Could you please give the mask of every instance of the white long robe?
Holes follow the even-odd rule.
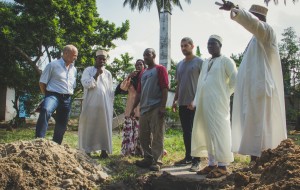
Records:
[[[232,143],[233,141],[232,151],[245,155],[260,156],[262,150],[270,148],[276,148],[282,140],[287,138],[285,112],[284,96],[283,81],[281,65],[277,44],[276,36],[271,26],[264,22],[260,21],[250,13],[244,10],[235,10],[239,13],[236,15],[231,11],[231,18],[243,26],[247,30],[253,34],[253,36],[246,50],[241,64],[239,68],[235,90],[233,107],[232,126]]]
[[[233,161],[233,155],[231,151],[231,139],[230,116],[230,96],[233,92],[236,78],[237,70],[234,62],[230,59],[224,56],[220,56],[215,59],[209,72],[207,72],[209,60],[206,60],[203,65],[198,81],[197,89],[194,101],[194,105],[196,106],[196,110],[194,120],[192,134],[191,155],[195,157],[207,157],[208,153],[215,157],[215,161],[220,162],[228,163]]]
[[[113,96],[114,98],[113,90],[112,75],[108,70],[104,69],[102,74],[98,76],[97,81],[92,77],[96,74],[97,70],[95,67],[92,66],[85,69],[82,75],[81,82],[84,88],[84,93],[82,105],[82,109],[79,122],[79,149],[83,150],[88,153],[92,151],[102,150],[106,150],[108,153],[112,153],[112,130],[113,108]]]

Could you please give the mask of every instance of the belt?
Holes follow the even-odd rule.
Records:
[[[54,95],[59,96],[63,98],[68,98],[72,95],[70,94],[62,94],[55,92],[47,91],[46,94]]]

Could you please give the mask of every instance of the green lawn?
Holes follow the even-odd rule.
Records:
[[[19,129],[14,129],[13,131],[9,131],[2,129],[0,129],[0,143],[9,143],[17,141],[30,140],[34,139],[35,135],[35,129],[33,128],[23,128]],[[64,138],[63,143],[65,143],[69,145],[74,148],[78,147],[77,146],[78,137],[77,132],[73,131],[67,131]],[[47,131],[46,139],[52,139],[53,133],[53,129],[51,129]]]
[[[166,131],[164,144],[165,150],[169,153],[164,157],[164,161],[167,165],[172,163],[176,160],[183,158],[184,154],[184,147],[183,142],[182,133],[181,129],[175,128],[173,129],[169,127]],[[33,128],[19,128],[12,131],[8,131],[4,129],[0,129],[0,143],[8,143],[16,141],[26,140],[30,140],[34,139],[35,129]],[[78,138],[77,131],[67,130],[63,142],[69,145],[74,148],[77,148],[78,144]],[[121,150],[121,134],[119,130],[115,130],[113,134],[113,155],[119,155]],[[296,135],[288,135],[288,137],[294,140],[296,144],[300,145],[300,135],[298,134]],[[53,128],[50,128],[47,132],[46,139],[52,139],[53,132]]]

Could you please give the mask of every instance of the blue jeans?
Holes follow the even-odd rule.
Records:
[[[36,138],[44,138],[46,134],[46,132],[48,128],[48,122],[52,115],[54,111],[56,111],[55,124],[54,134],[53,137],[53,141],[59,144],[61,144],[63,139],[64,133],[65,133],[71,109],[71,96],[69,95],[64,95],[52,92],[46,92],[45,98],[41,108],[40,114],[36,125]]]

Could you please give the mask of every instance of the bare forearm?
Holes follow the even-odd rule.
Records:
[[[166,88],[165,87],[162,91],[162,96],[161,107],[166,107],[166,105],[168,94],[168,89]]]
[[[46,84],[40,82],[39,85],[41,91],[44,95],[46,92]]]
[[[177,85],[175,92],[175,94],[173,102],[174,104],[178,99],[178,87]]]
[[[132,109],[134,110],[136,108],[140,101],[140,93],[137,93],[135,97],[134,104],[133,103],[133,108]]]

